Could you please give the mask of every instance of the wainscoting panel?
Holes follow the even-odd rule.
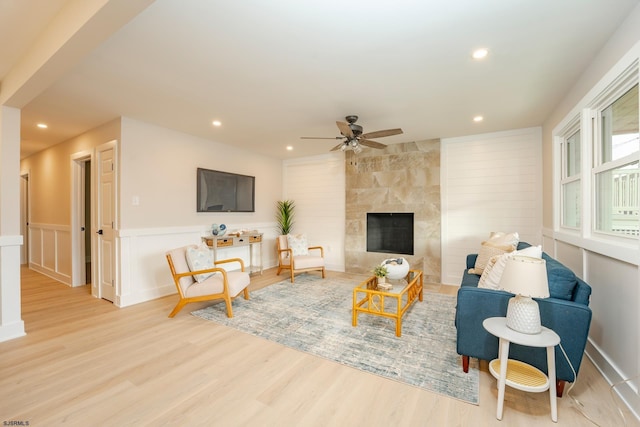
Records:
[[[638,324],[640,320],[637,310],[640,293],[638,286],[640,270],[637,262],[631,263],[615,258],[616,252],[604,243],[570,234],[544,229],[545,251],[551,254],[551,250],[555,249],[554,258],[570,268],[592,287],[592,291],[590,307],[593,315],[585,354],[602,374],[610,385],[617,383],[616,390],[620,397],[636,415],[640,414],[640,397],[638,393],[638,381],[636,377],[640,366]],[[637,260],[638,258],[637,242],[635,248],[626,250]]]
[[[542,141],[540,128],[529,128],[509,131],[442,140],[442,273],[442,283],[459,285],[465,268],[466,254],[478,252],[481,242],[487,239],[491,231],[518,232],[521,239],[532,244],[541,244],[542,214]]]
[[[31,223],[29,226],[29,248],[30,254],[29,263],[29,267],[34,270],[53,278],[61,282],[71,286],[71,239],[70,226]]]
[[[171,227],[165,228],[120,230],[118,234],[118,257],[120,266],[116,286],[116,306],[123,307],[177,293],[168,266],[166,258],[166,252],[172,249],[187,245],[200,243],[203,236],[209,234],[207,227],[203,226]],[[256,229],[263,233],[262,254],[263,258],[262,263],[264,268],[276,266],[275,247],[276,227],[274,223],[266,224],[246,224],[240,225],[226,224],[229,230],[244,228],[249,229]],[[237,257],[243,259],[245,266],[249,265],[249,253],[247,247],[240,247],[218,252],[219,259]],[[260,259],[256,248],[253,256],[256,262]]]

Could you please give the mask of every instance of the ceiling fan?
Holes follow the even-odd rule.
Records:
[[[336,121],[336,124],[341,134],[341,136],[327,138],[323,137],[301,137],[301,139],[333,139],[344,140],[329,151],[334,151],[338,150],[345,151],[350,149],[357,153],[362,152],[362,146],[374,148],[384,148],[386,145],[370,139],[402,134],[403,132],[401,128],[383,130],[366,133],[363,133],[362,126],[355,124],[358,119],[357,115],[349,115],[345,117],[346,122]]]

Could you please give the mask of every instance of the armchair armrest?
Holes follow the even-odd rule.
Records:
[[[231,263],[236,262],[240,264],[241,270],[243,273],[245,270],[244,261],[240,258],[229,258],[231,259],[227,259],[215,261],[216,266],[220,264]],[[224,270],[220,268],[219,268],[216,270]]]
[[[320,256],[323,257],[324,257],[323,248],[322,246],[311,246],[313,247],[308,247],[308,250],[319,250],[320,252]]]

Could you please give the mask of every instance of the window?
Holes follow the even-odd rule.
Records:
[[[637,83],[608,105],[597,113],[596,138],[593,174],[594,174],[594,206],[595,220],[594,227],[596,231],[620,235],[635,236],[640,235],[638,192],[638,178],[640,157],[638,85]]]
[[[562,210],[561,226],[572,228],[580,228],[581,224],[581,182],[580,178],[581,168],[581,133],[579,129],[579,122],[577,118],[573,125],[569,127],[567,133],[570,136],[564,137],[562,143],[562,169],[561,190],[562,198],[561,202]]]

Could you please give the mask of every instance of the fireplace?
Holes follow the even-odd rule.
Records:
[[[414,213],[367,213],[367,252],[377,252],[399,254],[414,255]]]

